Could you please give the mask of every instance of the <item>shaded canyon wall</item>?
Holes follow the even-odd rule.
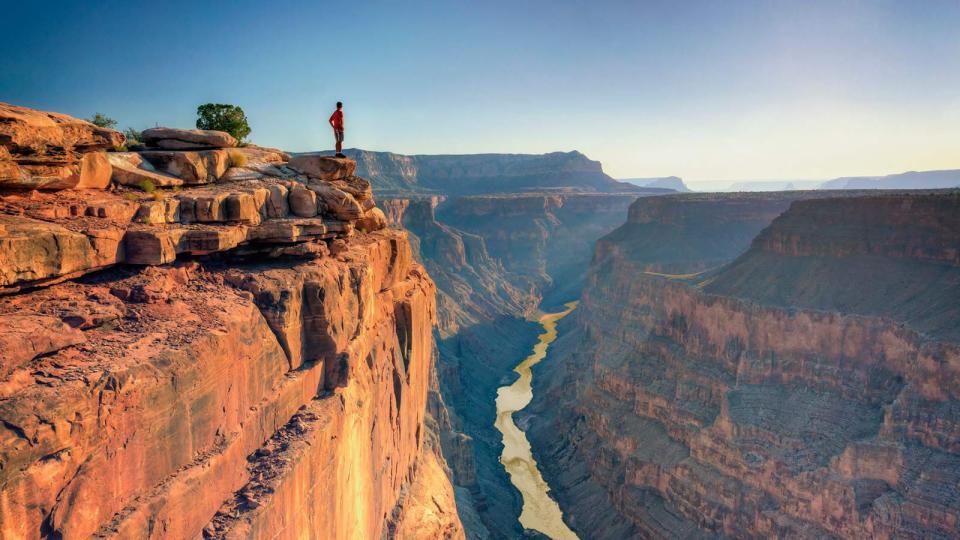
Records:
[[[930,290],[958,304],[957,217],[960,201],[955,192],[880,195],[796,201],[752,242],[751,247],[731,264],[704,273],[690,274],[711,264],[661,246],[663,227],[646,227],[664,213],[671,222],[707,211],[694,197],[687,216],[684,197],[639,200],[630,210],[632,235],[619,231],[600,241],[581,304],[551,356],[552,371],[540,367],[534,401],[525,419],[537,458],[570,524],[586,538],[763,537],[929,538],[954,536],[960,519],[960,423],[960,351],[952,333],[958,322],[945,303],[922,306],[904,303],[883,289],[894,276],[907,291]],[[713,230],[718,246],[728,242],[730,227]],[[844,295],[827,294],[828,284],[849,288]],[[664,254],[644,261],[645,249]],[[716,198],[721,207],[737,195]],[[844,281],[852,271],[858,283]],[[656,267],[658,257],[671,265]]]

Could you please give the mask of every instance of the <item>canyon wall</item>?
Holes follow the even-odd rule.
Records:
[[[371,175],[374,191],[403,194],[384,199],[382,204],[389,224],[408,229],[415,254],[437,283],[437,334],[440,393],[436,397],[437,416],[442,416],[441,442],[455,482],[458,508],[469,538],[514,538],[522,534],[518,520],[521,500],[498,460],[503,446],[498,432],[494,428],[496,388],[510,380],[513,366],[526,355],[536,338],[537,325],[529,320],[541,304],[558,305],[577,296],[593,251],[593,242],[623,222],[628,207],[638,196],[659,193],[663,190],[638,190],[627,193],[594,193],[599,165],[578,155],[514,156],[397,156],[392,154],[365,152],[358,155],[349,151]],[[463,195],[462,183],[472,184],[471,190],[502,188],[518,192],[541,184],[527,182],[533,172],[548,177],[547,185],[563,187],[556,191]],[[443,194],[419,196],[417,184],[425,170],[436,177],[431,185]],[[403,163],[404,185],[396,181],[399,169],[389,169]],[[604,179],[604,189],[617,188],[617,183]]]
[[[20,191],[0,193],[0,537],[6,538],[463,538],[453,490],[426,405],[434,383],[435,284],[412,255],[405,232],[387,229],[366,180],[352,175],[353,162],[320,158],[287,160],[282,152],[247,147],[250,158],[219,170],[212,168],[219,150],[149,150],[164,155],[166,171],[134,161],[139,154],[122,153],[103,190],[22,191],[43,183],[24,176],[48,171],[17,172]],[[133,190],[122,183],[133,176],[184,185],[182,189]],[[189,130],[176,130],[180,144],[201,144]],[[0,127],[20,126],[12,139],[31,128],[16,117]],[[38,141],[56,127],[32,130]]]
[[[677,230],[652,223],[688,223],[703,212],[722,222],[729,203],[743,206],[728,217],[753,216],[769,203],[755,197],[723,196],[706,203],[696,195],[640,200],[631,207],[629,227],[601,240],[580,304],[546,363],[537,370],[535,398],[524,418],[539,463],[570,525],[585,538],[765,537],[944,538],[955,536],[960,518],[960,423],[960,349],[952,332],[958,322],[951,308],[958,303],[957,221],[960,201],[955,191],[797,200],[739,255],[732,247],[746,236],[746,224],[704,228],[702,238],[679,243],[680,253],[662,245]],[[929,298],[945,297],[941,303],[928,306],[904,304],[901,297],[888,294],[892,275],[907,292],[930,288]],[[731,248],[726,253],[704,249],[700,262],[688,245],[712,243]],[[693,274],[717,260],[737,260],[718,269]]]
[[[538,325],[528,320],[541,304],[558,305],[577,296],[593,250],[593,241],[622,223],[631,202],[644,193],[519,193],[461,196],[409,196],[385,199],[382,203],[389,223],[408,229],[417,260],[421,261],[438,285],[438,322],[437,330],[439,387],[436,408],[442,411],[441,438],[444,454],[453,472],[460,515],[469,538],[514,538],[522,534],[518,520],[522,502],[498,460],[503,446],[498,432],[494,429],[496,389],[514,376],[511,370],[535,342]]]
[[[602,192],[670,193],[669,189],[643,188],[615,180],[603,172],[601,164],[576,151],[541,154],[408,155],[346,148],[343,152],[358,163],[357,173],[373,181],[379,196],[388,197],[412,195],[451,195],[456,196],[478,194],[557,191]]]

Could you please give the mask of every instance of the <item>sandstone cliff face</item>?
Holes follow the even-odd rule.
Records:
[[[769,228],[755,239],[750,250],[706,287],[708,292],[736,295],[769,304],[846,312],[885,317],[909,323],[914,328],[937,338],[960,341],[960,260],[960,193],[923,194],[905,198],[897,195],[879,195],[854,200],[798,201]]]
[[[441,437],[446,458],[453,471],[458,495],[458,508],[471,537],[512,538],[522,534],[518,521],[521,500],[498,460],[502,449],[500,434],[493,428],[496,388],[510,379],[513,366],[526,355],[536,338],[537,326],[526,319],[542,302],[559,304],[576,296],[592,253],[592,242],[623,221],[628,205],[637,197],[632,194],[579,194],[571,193],[389,199],[383,203],[389,220],[410,230],[414,250],[438,285],[438,361],[439,383],[450,420]]]
[[[612,256],[635,262],[645,271],[658,273],[679,274],[697,272],[724,264],[746,251],[754,237],[797,200],[825,197],[838,195],[824,192],[768,192],[762,193],[668,195],[660,197],[645,198],[630,207],[626,222],[598,243],[596,256],[600,259]]]
[[[226,184],[216,179],[203,186],[148,196],[115,185],[104,191],[2,194],[0,340],[0,536],[6,538],[415,538],[463,538],[453,493],[426,408],[432,379],[435,285],[412,257],[405,232],[386,229],[365,180],[351,176],[352,166],[331,162],[247,167]]]
[[[849,313],[839,304],[823,310],[787,308],[763,298],[764,283],[776,283],[787,299],[804,298],[807,282],[783,273],[787,265],[756,265],[752,279],[741,279],[742,265],[758,251],[775,251],[804,268],[823,255],[837,259],[817,279],[837,279],[848,258],[867,251],[879,261],[894,259],[920,269],[900,276],[906,288],[928,278],[924,265],[934,258],[945,276],[956,270],[948,251],[955,242],[956,194],[865,197],[797,202],[757,238],[750,252],[725,268],[699,276],[671,279],[648,273],[650,261],[627,258],[629,234],[603,240],[580,305],[566,337],[554,344],[553,366],[565,365],[563,373],[537,373],[542,382],[532,404],[530,437],[546,476],[574,528],[593,538],[730,536],[749,537],[947,538],[955,535],[960,519],[960,432],[956,419],[960,404],[960,349],[956,342],[918,333],[913,320],[896,310],[897,298],[887,297],[882,313],[891,319]],[[862,273],[857,293],[872,296],[873,274]],[[882,227],[870,227],[868,218],[892,214]],[[960,300],[945,282],[934,282],[943,295]],[[641,200],[630,219],[643,212]],[[762,294],[750,295],[758,282]],[[653,238],[633,243],[648,246]]]

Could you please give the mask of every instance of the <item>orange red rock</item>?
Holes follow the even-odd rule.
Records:
[[[114,130],[98,127],[88,122],[57,113],[44,112],[8,104],[0,103],[0,189],[36,189],[103,188],[109,180],[109,164],[101,151],[121,146],[125,140],[122,134]]]
[[[952,487],[960,477],[960,429],[954,413],[960,403],[960,347],[950,327],[932,324],[925,309],[902,309],[900,298],[881,285],[895,268],[897,287],[913,290],[929,287],[949,298],[956,298],[960,268],[935,247],[955,244],[955,220],[960,204],[955,193],[854,195],[795,202],[733,262],[704,274],[657,275],[646,271],[666,251],[669,263],[701,267],[687,246],[706,239],[678,238],[672,225],[702,221],[713,204],[720,208],[711,233],[730,247],[740,242],[748,221],[768,204],[755,198],[683,196],[638,201],[631,209],[631,225],[602,239],[571,335],[557,349],[557,371],[534,393],[532,429],[527,431],[547,479],[574,529],[599,532],[597,538],[698,536],[891,538],[952,536],[960,520],[960,500]],[[866,267],[852,286],[843,275]],[[675,219],[659,223],[655,215],[664,212]],[[657,245],[669,238],[676,253]],[[834,282],[851,290],[840,297]],[[751,278],[742,280],[746,264]]]
[[[116,141],[85,124],[57,117],[44,130],[73,142],[78,161],[95,155],[116,163],[109,187],[88,158],[96,182],[53,193],[0,191],[0,536],[7,538],[207,538],[333,538],[378,537],[385,527],[434,537],[463,538],[448,478],[429,447],[425,418],[436,316],[434,284],[411,256],[405,233],[387,230],[366,182],[349,176],[327,192],[321,179],[304,177],[285,167],[282,152],[255,148],[254,176],[220,183],[226,169],[217,150],[97,154],[78,152]],[[302,191],[315,197],[315,208],[299,217],[291,212],[291,194]],[[40,129],[18,130],[22,144],[38,144]],[[127,187],[155,179],[153,193]]]

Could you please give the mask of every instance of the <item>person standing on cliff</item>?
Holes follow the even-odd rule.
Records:
[[[342,145],[344,137],[344,115],[342,110],[343,104],[339,100],[336,104],[336,110],[329,119],[329,122],[334,131],[336,146],[336,157],[342,158],[346,157],[342,152]]]

